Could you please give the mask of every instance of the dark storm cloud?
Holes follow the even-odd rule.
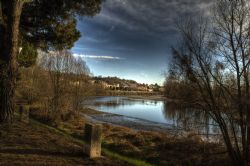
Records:
[[[147,66],[151,65],[160,66],[166,66],[170,47],[176,44],[177,40],[177,32],[175,28],[176,22],[184,18],[192,17],[202,15],[209,15],[209,10],[214,0],[137,0],[104,0],[101,13],[93,18],[85,18],[79,22],[78,27],[82,31],[83,36],[77,43],[73,51],[79,54],[83,53],[86,54],[100,56],[106,56],[121,57],[121,59],[125,59],[128,64],[124,64],[124,69],[132,63],[142,64],[140,66],[146,66],[142,70],[146,71]],[[154,70],[161,72],[162,68],[158,68]]]
[[[211,6],[212,2],[211,0],[105,0],[103,4],[102,12],[97,16],[93,19],[91,18],[87,19],[84,23],[88,22],[91,24],[89,28],[92,29],[96,29],[91,36],[86,34],[86,38],[85,40],[91,43],[96,43],[97,45],[101,45],[104,43],[114,42],[116,49],[122,48],[128,46],[133,46],[137,47],[137,44],[141,44],[142,40],[145,45],[155,43],[156,40],[163,40],[169,43],[172,42],[166,40],[171,40],[176,36],[175,24],[180,18],[184,18],[191,17],[197,15],[201,13],[206,14],[209,10],[207,9]],[[117,46],[117,44],[121,44],[123,46]],[[79,27],[83,30],[84,35],[84,28]]]
[[[174,30],[174,22],[180,18],[190,16],[196,15],[201,11],[205,11],[204,14],[207,12],[207,8],[212,4],[210,0],[106,0],[103,5],[103,11],[95,20],[101,24],[108,24],[111,28],[111,30],[117,27],[122,28],[133,31],[138,31],[142,33],[146,33],[156,35],[161,33],[165,33]]]

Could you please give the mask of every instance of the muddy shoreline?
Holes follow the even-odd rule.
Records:
[[[113,126],[124,127],[128,128],[135,131],[141,131],[152,132],[161,133],[178,137],[186,137],[189,135],[195,136],[195,135],[200,137],[203,140],[210,142],[215,142],[219,141],[219,135],[209,135],[210,138],[206,138],[205,134],[199,134],[195,133],[192,131],[185,131],[185,129],[168,124],[154,122],[142,119],[115,114],[103,112],[90,107],[84,109],[81,113],[82,116],[88,121],[94,123],[108,124]]]
[[[88,121],[93,122],[101,123],[105,123],[113,125],[125,127],[135,130],[144,131],[162,132],[173,133],[171,134],[183,133],[181,128],[175,128],[177,127],[171,125],[158,123],[131,117],[120,115],[113,114],[109,113],[105,113],[100,111],[95,110],[91,108],[86,108],[88,109],[88,113],[82,113],[82,117],[83,115]]]

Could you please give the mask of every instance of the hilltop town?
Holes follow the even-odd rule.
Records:
[[[139,83],[133,80],[122,79],[117,77],[105,77],[99,76],[97,77],[92,77],[92,78],[91,82],[94,84],[98,84],[102,86],[104,89],[114,91],[132,91],[149,92],[163,92],[164,88],[156,83],[155,84],[151,84]]]

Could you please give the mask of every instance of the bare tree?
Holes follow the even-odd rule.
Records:
[[[63,51],[54,52],[48,53],[43,53],[42,58],[40,61],[40,65],[47,74],[47,80],[48,85],[47,89],[49,89],[47,94],[50,104],[50,108],[49,109],[55,121],[60,121],[61,116],[69,111],[72,111],[77,114],[82,106],[82,103],[87,96],[92,92],[90,85],[89,78],[89,70],[85,62],[80,58],[74,57],[69,51],[65,50]]]
[[[204,19],[188,20],[183,24],[179,24],[178,28],[182,37],[182,41],[181,46],[177,49],[173,47],[174,67],[172,70],[182,75],[181,79],[187,80],[195,92],[198,92],[191,102],[196,106],[207,112],[218,124],[230,157],[235,165],[249,165],[250,135],[249,84],[249,70],[250,60],[249,56],[250,46],[250,29],[249,22],[250,18],[249,1],[239,0],[220,0],[215,4],[213,22]]]
[[[73,68],[72,69],[72,80],[71,78],[72,86],[71,84],[72,90],[71,89],[72,102],[73,110],[78,114],[80,109],[83,105],[83,101],[91,94],[91,89],[89,81],[89,70],[87,67],[85,62],[80,58],[74,58],[73,63],[71,64]]]

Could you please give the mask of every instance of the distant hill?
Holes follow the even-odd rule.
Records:
[[[161,87],[157,84],[151,84],[151,85],[142,83],[144,84],[139,83],[134,80],[120,79],[122,78],[114,77],[104,77],[98,76],[100,77],[92,77],[92,80],[94,83],[101,84],[107,89],[114,90],[134,91],[148,91],[152,92],[155,91],[159,91]]]
[[[98,76],[100,77],[93,77],[93,80],[98,81],[102,81],[112,85],[119,84],[125,84],[123,83],[132,84],[140,84],[138,83],[137,82],[133,80],[129,80],[123,79],[116,77],[102,77]]]

